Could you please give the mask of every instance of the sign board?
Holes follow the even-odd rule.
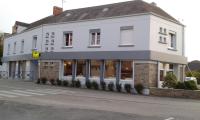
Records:
[[[39,59],[40,57],[40,52],[35,49],[32,51],[32,58],[35,59]]]

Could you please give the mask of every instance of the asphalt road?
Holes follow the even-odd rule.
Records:
[[[26,82],[13,80],[0,80],[0,120],[56,120],[97,120],[200,120],[200,101],[196,100],[185,99],[163,98],[158,97],[142,96],[126,94],[122,94],[113,92],[98,91],[92,90],[61,87],[50,86],[46,85],[38,85],[34,83],[30,82]]]

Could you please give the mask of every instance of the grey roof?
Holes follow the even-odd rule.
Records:
[[[160,8],[152,4],[147,3],[141,0],[133,0],[135,1],[130,1],[118,3],[111,4],[98,6],[83,8],[77,9],[67,10],[63,12],[59,15],[55,16],[52,15],[37,21],[32,23],[28,26],[28,29],[39,26],[43,24],[55,23],[66,22],[82,20],[86,20],[93,19],[103,18],[119,16],[135,14],[146,13],[154,13],[165,18],[173,21],[179,23],[179,21],[178,21],[163,10]]]
[[[18,21],[16,21],[15,24],[16,25],[27,27],[29,27],[30,24]]]

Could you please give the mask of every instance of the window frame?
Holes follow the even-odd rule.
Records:
[[[115,60],[105,60],[104,63],[104,69],[105,67],[104,72],[104,79],[107,80],[116,80],[117,76],[118,73],[116,73],[117,67],[117,61]],[[114,68],[114,77],[108,77],[106,76],[107,70],[107,64],[108,62],[112,62],[114,64],[113,68],[114,66],[113,70]]]
[[[133,60],[121,60],[120,63],[120,80],[124,81],[125,80],[134,80],[134,64]],[[131,66],[130,64],[131,68],[131,76],[132,74],[131,78],[128,78],[122,79],[122,63],[125,62],[131,62]]]
[[[7,52],[8,56],[10,54],[11,44],[9,42]]]
[[[15,40],[13,48],[13,54],[17,54],[16,53],[17,42]]]
[[[63,33],[63,47],[66,48],[72,48],[73,46],[73,31],[66,31],[64,32]],[[66,38],[67,33],[69,36],[68,41],[68,45],[65,43],[67,43]],[[71,39],[71,40],[70,41],[70,39]]]
[[[89,34],[89,40],[90,38],[89,43],[89,47],[100,47],[101,45],[101,34],[102,36],[101,31],[100,29],[90,29]],[[94,38],[93,36],[94,33]]]
[[[171,31],[170,33],[169,31],[169,40],[170,38],[169,42],[170,40],[169,45],[168,49],[170,50],[177,51],[177,36],[176,32]]]
[[[121,34],[123,30],[131,30],[132,31],[133,39],[134,37],[134,26],[124,26],[120,27],[120,36],[119,47],[131,47],[135,46],[132,39],[132,42],[129,44],[123,44],[122,38],[122,34]]]
[[[21,48],[20,52],[23,53],[24,53],[24,47],[25,41],[23,39],[21,42]]]
[[[34,35],[32,41],[32,50],[38,49],[37,48],[37,42],[38,38],[37,35]],[[36,38],[36,39],[35,40],[35,38]]]

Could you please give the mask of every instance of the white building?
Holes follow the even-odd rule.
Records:
[[[7,38],[4,43],[4,51],[3,56],[4,66],[6,66],[9,78],[22,79],[27,79],[36,80],[34,79],[45,77],[49,79],[74,80],[79,79],[83,85],[86,80],[92,80],[119,83],[124,83],[128,82],[133,85],[139,83],[141,83],[148,87],[157,87],[163,79],[167,72],[173,72],[179,80],[183,80],[185,65],[187,63],[187,59],[184,54],[184,26],[178,21],[154,4],[150,4],[139,0],[131,1],[106,5],[69,10],[63,12],[58,8],[54,8],[54,15],[52,15],[30,24],[23,30]],[[31,55],[33,49],[37,49],[41,54],[40,60],[34,60]]]

